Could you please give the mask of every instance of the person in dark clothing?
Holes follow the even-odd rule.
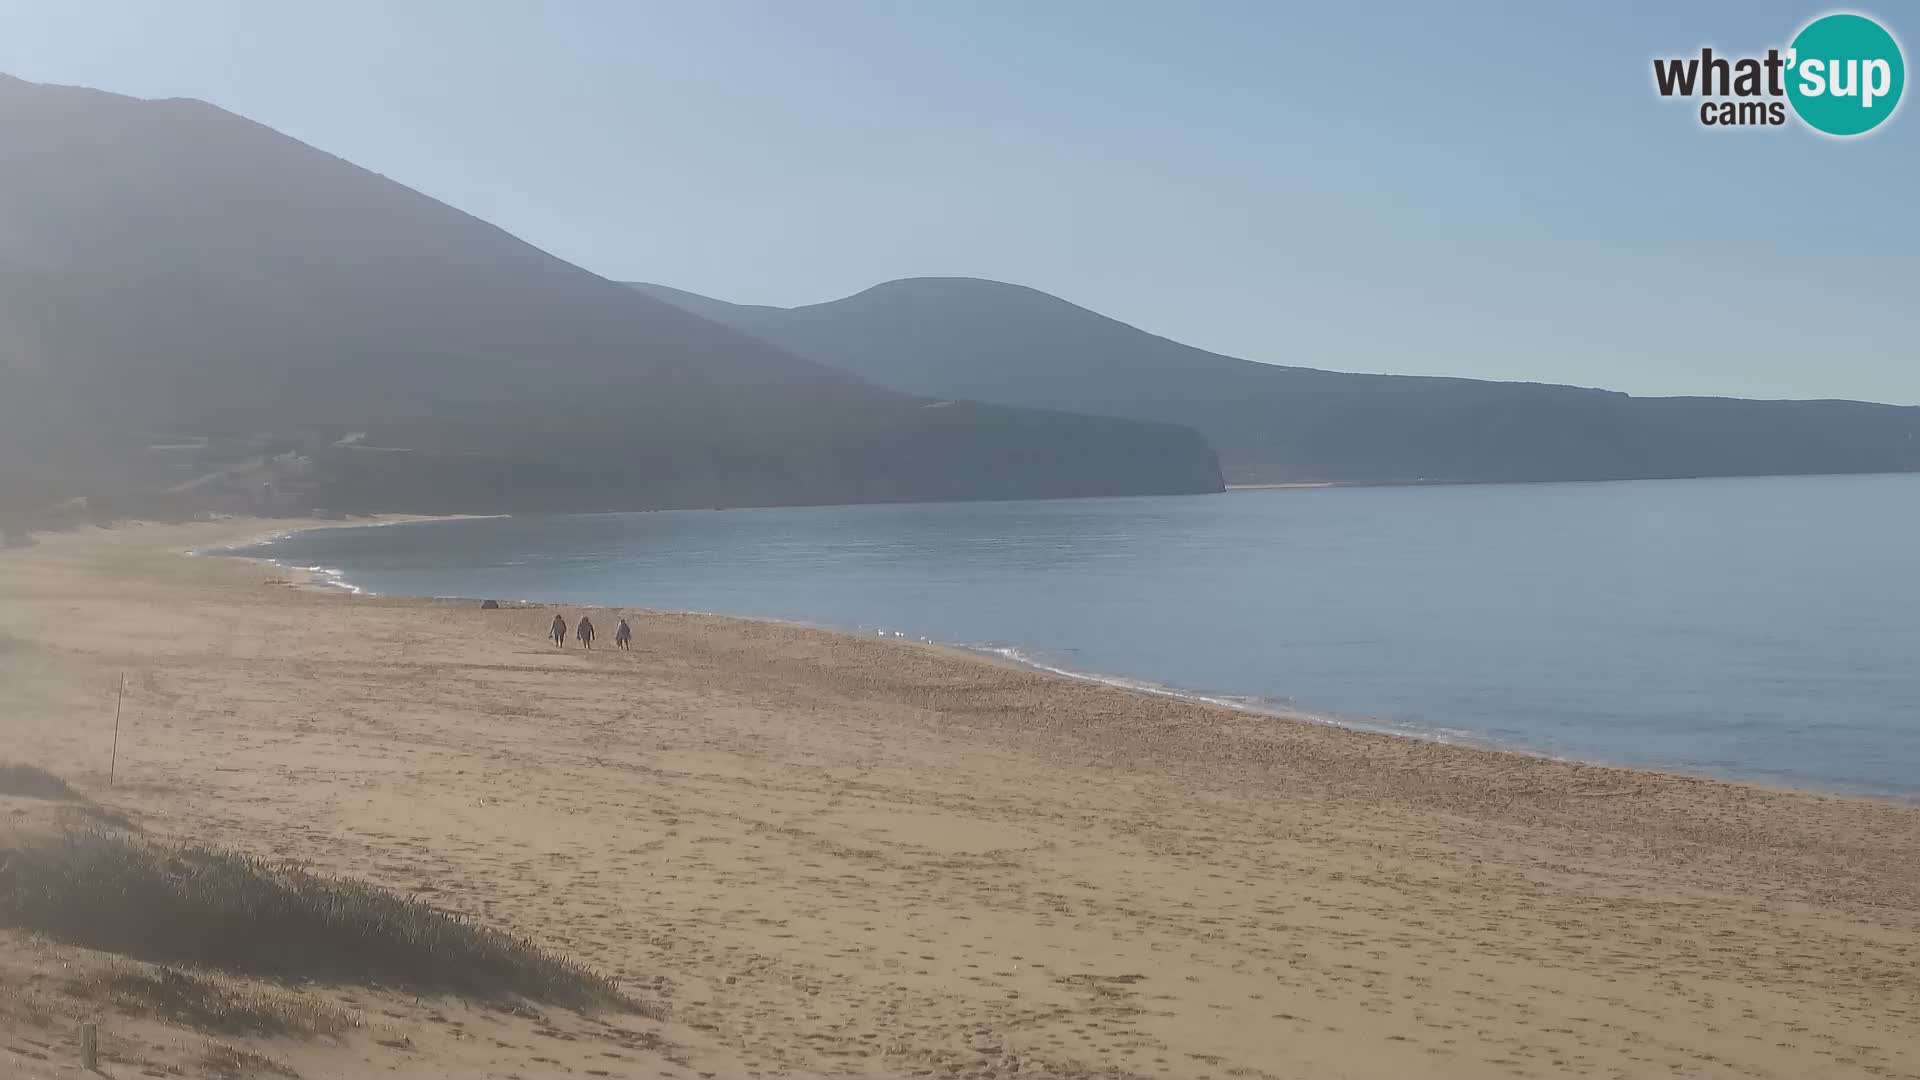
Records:
[[[575,635],[585,648],[591,650],[595,635],[595,629],[589,617],[583,614],[575,629]]]
[[[568,631],[567,625],[562,615],[556,614],[552,621],[548,635],[557,647],[564,647]]]
[[[624,651],[631,649],[632,630],[626,619],[622,618],[619,622],[614,635],[614,639],[618,648]]]

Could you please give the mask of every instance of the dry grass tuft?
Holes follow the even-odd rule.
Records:
[[[523,998],[578,1008],[610,1007],[639,1010],[610,979],[530,941],[363,882],[319,875],[303,868],[190,845],[162,845],[102,830],[82,829],[28,841],[0,853],[0,925],[29,929],[67,942],[153,961],[304,980],[399,986],[420,992],[448,992],[481,999]]]
[[[109,1004],[125,1015],[150,1018],[208,1033],[238,1036],[285,1036],[312,1037],[340,1035],[361,1026],[361,1019],[348,1009],[293,992],[238,985],[220,977],[163,966],[139,967],[124,966],[66,982],[66,993],[97,1004]]]
[[[69,786],[65,780],[37,766],[0,762],[0,794],[46,800],[67,801],[83,801],[81,796]]]
[[[299,1080],[299,1074],[288,1065],[261,1054],[224,1043],[213,1043],[201,1054],[199,1063],[206,1071],[206,1075],[214,1080],[257,1080],[264,1077],[278,1077],[287,1080]]]

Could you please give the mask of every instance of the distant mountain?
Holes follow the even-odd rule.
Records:
[[[341,510],[554,510],[1217,491],[1217,460],[1200,435],[1177,426],[968,403],[943,405],[878,387],[569,265],[465,213],[265,127],[196,100],[144,100],[0,77],[0,505],[81,494],[198,496],[249,487]]]
[[[1920,470],[1920,408],[1839,401],[1776,402],[1717,398],[1636,398],[1613,392],[1554,385],[1424,377],[1349,374],[1258,363],[1204,351],[1156,336],[1030,288],[977,279],[921,278],[888,282],[842,300],[791,309],[739,306],[655,285],[635,284],[637,289],[801,355],[902,392],[1169,422],[1198,428],[1213,442],[1230,482],[1523,481]]]

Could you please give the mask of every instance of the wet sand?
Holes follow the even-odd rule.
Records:
[[[596,613],[601,648],[556,650],[542,638],[555,607],[481,611],[476,603],[357,597],[284,583],[264,564],[181,554],[265,532],[258,521],[80,530],[0,557],[0,758],[52,767],[155,832],[309,862],[423,895],[575,953],[671,1011],[663,1026],[675,1075],[1616,1076],[1920,1075],[1920,807],[1553,761],[1290,722],[1046,675],[940,648],[767,623],[633,611],[634,652],[610,647],[616,612]],[[590,1034],[462,1050],[463,1072],[632,1075],[640,1059],[607,1064]],[[407,1048],[355,1047],[355,1066],[432,1073],[431,1040]],[[115,689],[124,668],[129,682],[117,789],[105,789]]]

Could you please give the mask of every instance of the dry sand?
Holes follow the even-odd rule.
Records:
[[[481,611],[476,603],[367,598],[271,583],[263,564],[180,554],[262,529],[233,522],[81,531],[0,558],[0,757],[48,765],[154,832],[302,860],[419,893],[578,954],[671,1011],[645,1031],[669,1048],[645,1052],[567,1017],[501,1034],[475,1019],[450,1032],[443,1002],[380,1012],[406,1039],[265,1048],[307,1074],[649,1075],[1634,1076],[1920,1075],[1920,808],[1433,745],[1266,718],[1046,676],[936,648],[707,616],[639,614],[632,654],[609,648],[613,618],[600,616],[601,649],[556,651],[542,636],[554,608]],[[116,682],[130,672],[119,788],[105,789]],[[32,1049],[0,1037],[0,1072],[22,1073]],[[0,939],[14,960],[48,945]]]

